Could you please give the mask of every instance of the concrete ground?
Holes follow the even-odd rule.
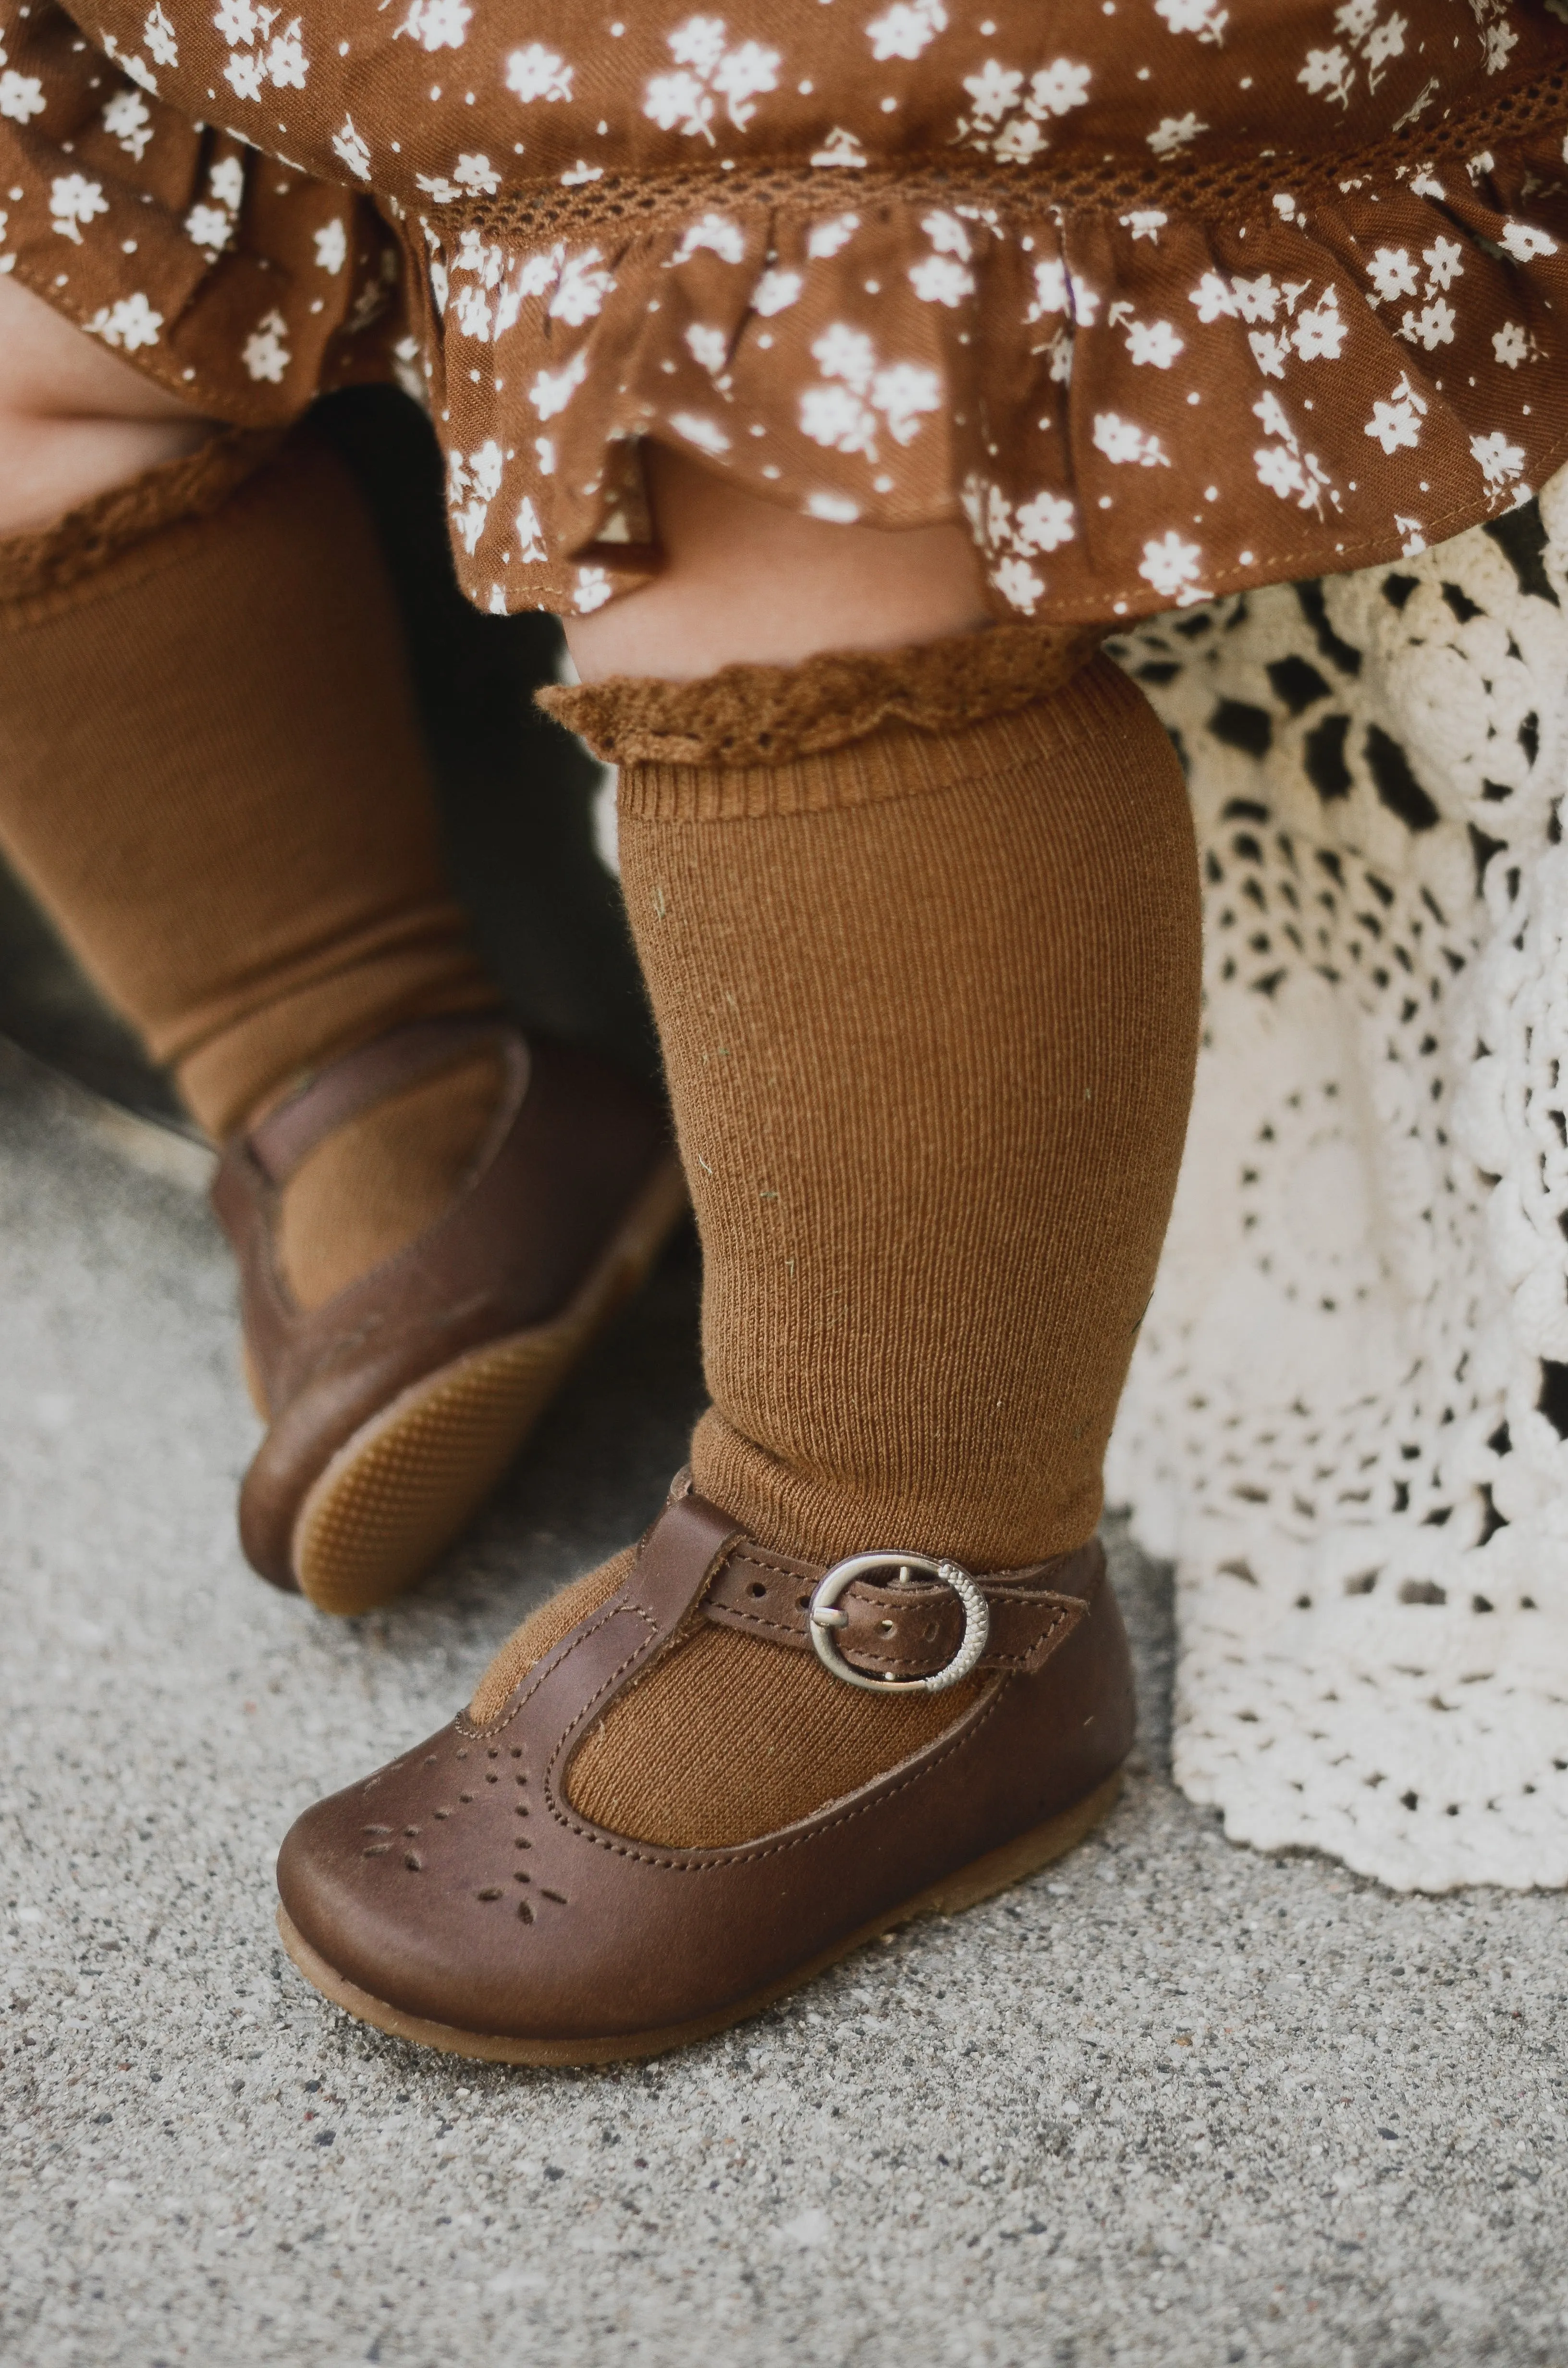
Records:
[[[655,1505],[697,1400],[691,1257],[676,1257],[572,1390],[475,1540],[402,1609],[335,1624],[251,1579],[233,1543],[232,1497],[255,1433],[236,1373],[230,1277],[187,1149],[119,1119],[0,1055],[0,1585],[3,1594],[0,2359],[23,2368],[496,2363],[855,2363],[857,2368],[1284,2362],[1352,2368],[1568,2362],[1564,1905],[1555,1896],[1394,1899],[1331,1863],[1238,1851],[1167,1778],[1170,1619],[1166,1577],[1119,1543],[1116,1572],[1140,1650],[1144,1738],[1123,1804],[1101,1834],[1058,1867],[964,1918],[914,1927],[754,2023],[684,2055],[639,2067],[557,2074],[471,2066],[380,2038],[323,2004],[284,1961],[272,1930],[271,1856],[295,1811],[439,1723],[524,1610],[642,1523]]]

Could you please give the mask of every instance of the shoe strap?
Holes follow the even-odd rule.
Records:
[[[715,1624],[735,1628],[792,1649],[812,1650],[810,1607],[813,1592],[831,1567],[773,1553],[735,1531],[730,1519],[697,1497],[685,1471],[675,1483],[669,1505],[643,1544],[645,1554],[666,1528],[676,1529],[699,1511],[706,1518],[704,1535],[711,1541],[719,1524],[728,1524],[732,1533],[714,1560],[700,1597],[700,1612]],[[855,1579],[837,1600],[846,1622],[835,1633],[839,1653],[865,1674],[904,1679],[931,1676],[950,1664],[964,1640],[965,1614],[960,1599],[945,1584],[913,1578],[905,1583]],[[1103,1549],[1095,1538],[1075,1550],[1032,1565],[973,1576],[989,1612],[989,1633],[979,1669],[1027,1671],[1039,1668],[1085,1614],[1106,1571]],[[885,1557],[892,1572],[900,1563],[896,1551]]]
[[[527,1085],[528,1049],[519,1030],[504,1014],[464,1014],[417,1021],[388,1032],[328,1064],[252,1128],[244,1141],[249,1156],[267,1181],[277,1188],[286,1183],[320,1143],[364,1110],[452,1064],[469,1051],[493,1044],[520,1074],[506,1101],[514,1109]]]

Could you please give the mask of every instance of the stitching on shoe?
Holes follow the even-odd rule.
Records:
[[[750,1845],[726,1850],[701,1860],[656,1855],[631,1842],[619,1842],[574,1819],[558,1803],[552,1781],[560,1752],[545,1770],[543,1783],[551,1816],[567,1831],[603,1850],[659,1870],[696,1873],[722,1871],[728,1866],[755,1862],[813,1843],[824,1835],[885,1805],[904,1790],[936,1770],[944,1759],[973,1740],[995,1713],[1013,1678],[1011,1672],[998,1679],[991,1702],[935,1748],[931,1757],[875,1798],[812,1825],[810,1832],[757,1847]]]
[[[459,1713],[452,1723],[454,1730],[473,1740],[490,1740],[508,1727],[551,1675],[565,1666],[574,1653],[623,1609],[636,1612],[657,1634],[657,1623],[642,1605],[623,1600],[618,1589],[617,1595],[590,1618],[557,1661],[552,1648],[517,1683],[526,1688],[499,1720],[483,1726],[468,1722],[466,1711]],[[619,1675],[646,1649],[646,1639],[615,1674]]]
[[[1021,1667],[1027,1664],[1061,1625],[1067,1613],[1059,1610],[1051,1622],[1041,1633],[1036,1644],[1020,1652],[987,1653],[983,1656],[980,1667]],[[744,1623],[799,1639],[801,1632],[782,1622],[772,1621],[737,1606],[723,1606],[724,1623]],[[858,1661],[865,1661],[878,1667],[899,1665],[911,1657],[904,1654],[874,1651],[869,1645],[856,1645],[852,1647]]]

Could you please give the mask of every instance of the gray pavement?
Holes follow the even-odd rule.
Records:
[[[1564,1905],[1554,1896],[1395,1899],[1328,1862],[1239,1851],[1170,1787],[1165,1761],[1170,1636],[1166,1578],[1118,1541],[1115,1568],[1140,1652],[1145,1736],[1123,1804],[1102,1834],[1052,1871],[964,1918],[914,1927],[755,2023],[682,2056],[624,2070],[537,2074],[429,2058],[351,2023],[303,1987],[273,1936],[270,1859],[295,1811],[439,1723],[524,1610],[652,1512],[697,1400],[691,1256],[676,1256],[562,1403],[476,1539],[401,1610],[335,1624],[250,1579],[232,1542],[232,1496],[255,1433],[235,1371],[231,1283],[188,1150],[113,1119],[0,1052],[0,2359],[31,2368],[496,2363],[855,2363],[855,2368],[1282,2362],[1355,2368],[1568,2362]]]

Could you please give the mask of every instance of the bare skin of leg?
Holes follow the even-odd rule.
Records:
[[[914,645],[977,629],[988,621],[979,560],[969,535],[956,524],[892,532],[805,517],[765,502],[676,452],[652,444],[645,451],[647,482],[666,565],[654,583],[588,617],[566,620],[573,660],[585,683],[618,675],[694,680],[733,662],[790,666],[819,651],[881,650]]]
[[[46,526],[70,509],[158,464],[197,449],[212,433],[210,425],[108,348],[78,329],[9,276],[0,279],[0,536]]]

